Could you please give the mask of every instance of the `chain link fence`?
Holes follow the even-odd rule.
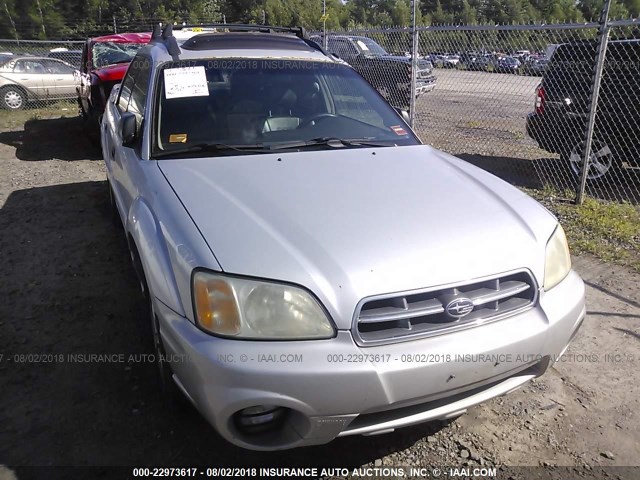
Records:
[[[494,26],[443,26],[417,27],[416,85],[412,85],[412,28],[399,28],[330,32],[325,39],[320,33],[311,36],[355,68],[393,105],[404,111],[412,107],[413,127],[424,142],[469,161],[519,186],[535,188],[551,187],[572,199],[580,196],[588,126],[594,126],[583,193],[602,199],[640,203],[640,22],[632,21],[560,25]],[[80,68],[82,41],[57,42],[0,40],[0,105],[4,110],[75,108],[79,78],[75,70]],[[603,62],[597,62],[602,32],[607,40]],[[598,96],[593,96],[596,74],[599,65],[603,66]],[[595,97],[598,109],[591,109]]]
[[[77,87],[80,81],[78,73],[81,63],[81,50],[84,42],[72,41],[32,41],[0,40],[0,107],[4,110],[13,111],[42,109],[57,110],[74,108],[73,104],[77,105]]]
[[[592,118],[593,130],[585,187],[586,194],[602,199],[640,203],[640,29],[637,21],[617,21],[607,24],[608,40],[595,116],[590,116],[601,24],[501,26],[446,26],[417,28],[418,46],[413,127],[424,142],[469,161],[517,185],[534,188],[552,187],[572,200],[578,196],[584,164],[587,129]],[[396,107],[407,110],[411,103],[410,78],[412,30],[408,28],[332,32],[327,35],[326,47],[353,66]]]

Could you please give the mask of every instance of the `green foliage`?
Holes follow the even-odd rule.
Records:
[[[0,38],[39,39],[81,38],[95,34],[112,32],[115,17],[118,30],[133,30],[150,29],[152,23],[159,21],[221,22],[251,22],[281,25],[302,25],[309,29],[322,28],[322,0],[0,0]],[[418,24],[508,24],[538,22],[576,22],[598,18],[604,0],[418,0]],[[340,29],[371,26],[407,26],[411,21],[411,0],[336,0],[326,0],[327,29]],[[614,0],[611,9],[611,18],[626,18],[640,15],[640,0]]]

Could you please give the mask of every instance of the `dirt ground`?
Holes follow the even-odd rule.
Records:
[[[0,463],[15,469],[18,478],[29,477],[20,467],[39,465],[226,465],[231,466],[292,465],[492,465],[603,466],[640,466],[640,275],[587,257],[575,258],[575,267],[587,283],[588,316],[579,336],[570,347],[565,360],[552,367],[541,379],[514,393],[479,406],[454,422],[419,425],[376,437],[346,437],[324,446],[272,453],[249,452],[226,444],[192,408],[177,409],[161,400],[153,365],[143,360],[121,363],[81,363],[67,361],[67,354],[148,354],[137,326],[140,298],[122,233],[111,224],[104,168],[98,150],[86,140],[79,118],[32,120],[0,131],[0,380]]]

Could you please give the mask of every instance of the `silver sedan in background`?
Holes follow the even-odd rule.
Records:
[[[76,98],[76,86],[80,83],[74,67],[63,61],[57,59],[42,57],[20,56],[3,56],[0,60],[0,106],[5,109],[16,110],[24,108],[31,101],[50,101]]]

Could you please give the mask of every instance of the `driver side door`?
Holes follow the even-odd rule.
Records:
[[[140,167],[142,160],[142,127],[146,110],[147,95],[151,73],[151,61],[143,58],[136,57],[129,68],[117,93],[111,96],[106,108],[102,127],[103,153],[115,199],[122,215],[126,215],[133,201],[138,195],[138,189],[136,180],[141,174]],[[123,116],[128,113],[135,114],[138,134],[134,145],[126,146],[122,144],[123,139],[120,129],[120,123]]]

